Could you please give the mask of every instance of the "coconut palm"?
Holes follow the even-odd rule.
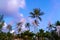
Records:
[[[17,23],[18,28],[19,26],[22,27],[22,22],[18,22],[20,23]]]
[[[50,32],[48,31],[46,31],[44,36],[46,40],[47,39],[48,40],[48,39],[51,40],[51,36],[52,36]]]
[[[41,22],[41,17],[39,16],[41,16],[45,13],[41,12],[41,10],[37,8],[35,8],[32,13],[31,11],[30,14],[31,16],[29,17],[39,19]]]
[[[30,31],[30,23],[26,23],[25,26],[25,27],[29,28]]]
[[[34,33],[33,33],[28,30],[29,31],[26,31],[22,33],[21,32],[21,37],[25,40],[33,40]]]
[[[18,32],[18,34],[21,30],[22,24],[22,22],[19,22],[18,24],[17,22]]]
[[[0,33],[1,31],[1,30],[4,25],[3,15],[0,15]]]
[[[50,35],[50,40],[60,40],[60,38],[57,33],[57,27],[59,29],[58,25],[59,27],[60,25],[60,21],[57,21],[54,26],[52,25],[50,25],[50,26],[52,30],[50,31],[51,37]],[[53,27],[54,29],[55,30],[52,29]]]
[[[9,32],[5,35],[7,35],[7,40],[13,40],[13,35]]]
[[[21,32],[22,22],[18,22],[20,23],[17,23],[18,33],[20,33]]]
[[[57,26],[60,26],[60,21],[58,21],[54,24]]]
[[[50,21],[48,24],[48,27],[47,27],[50,33],[52,30],[54,30],[52,29],[56,27],[52,24],[51,23]]]
[[[24,23],[20,22],[18,24],[17,22],[18,34],[17,36],[20,40],[21,36],[21,28],[23,24]]]
[[[34,20],[33,24],[35,27],[34,26],[34,31],[35,31],[37,26],[40,26],[38,25],[39,23],[39,19],[41,21],[42,20],[41,17],[44,13],[43,12],[42,13],[40,9],[36,8],[32,11],[34,12],[30,12],[30,16],[28,17],[34,18]]]
[[[7,28],[9,31],[9,33],[12,29],[12,26],[9,24],[8,23]]]
[[[55,23],[57,34],[58,32],[58,36],[60,36],[60,21],[58,21]]]
[[[44,36],[45,34],[43,29],[40,29],[38,33],[36,35],[38,38],[38,40],[44,40],[45,39]]]
[[[0,15],[0,22],[3,21],[3,15]]]

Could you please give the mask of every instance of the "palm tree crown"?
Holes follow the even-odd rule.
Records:
[[[36,8],[35,10],[34,8],[33,12],[30,12],[30,14],[31,16],[29,17],[34,18],[38,18],[41,22],[41,17],[39,17],[45,13],[41,12],[41,10]]]

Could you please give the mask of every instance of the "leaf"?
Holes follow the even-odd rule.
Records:
[[[38,23],[39,24],[37,20],[34,20],[35,23],[38,27]]]
[[[41,21],[43,20],[39,17],[37,18]]]
[[[35,18],[35,16],[34,16],[30,16],[28,17]]]
[[[43,12],[39,13],[40,16],[45,14],[43,13],[45,12]]]
[[[30,13],[33,17],[35,14],[31,12]]]
[[[18,22],[20,23],[17,23],[17,27],[18,26],[22,27],[22,22]]]
[[[26,25],[25,26],[29,28],[30,24],[31,23],[26,23]]]

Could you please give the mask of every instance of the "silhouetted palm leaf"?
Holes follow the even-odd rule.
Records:
[[[39,17],[37,18],[41,21],[43,20]]]
[[[39,15],[44,15],[44,12],[40,12],[42,13],[39,13]]]
[[[39,26],[37,25],[40,23],[36,20],[34,20],[35,25]]]
[[[16,26],[22,26],[22,22],[20,22],[16,24],[18,25]]]
[[[30,23],[26,23],[25,27],[28,27],[29,29]]]

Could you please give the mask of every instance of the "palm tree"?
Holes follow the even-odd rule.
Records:
[[[30,30],[26,31],[22,33],[21,32],[21,37],[25,40],[33,40],[33,37],[35,34],[31,32],[29,31]]]
[[[3,21],[3,17],[5,16],[1,15],[0,16],[0,22]]]
[[[50,33],[52,30],[54,29],[51,29],[56,27],[52,24],[51,23],[50,21],[48,24],[48,27],[47,27]]]
[[[48,31],[46,31],[44,37],[50,40],[51,40],[51,36],[52,36],[50,32]]]
[[[12,27],[9,23],[7,26],[7,29],[9,29],[9,33],[12,29]]]
[[[21,28],[23,24],[24,23],[20,22],[18,24],[17,22],[18,34],[17,36],[20,40],[21,36]]]
[[[42,21],[40,20],[42,20],[40,16],[41,16],[45,13],[41,12],[41,10],[37,8],[36,8],[32,11],[34,12],[30,12],[30,16],[28,16],[35,19],[33,24],[36,26],[38,26],[39,23],[38,20]],[[36,28],[35,26],[34,30]]]
[[[60,21],[58,21],[55,23],[57,34],[58,32],[58,36],[60,36]]]
[[[1,30],[4,25],[3,15],[0,15],[0,33],[1,31]]]
[[[55,24],[55,25],[50,24],[50,28],[51,30],[49,34],[51,35],[50,38],[50,40],[60,40],[60,38],[58,34],[60,33],[56,31],[58,30],[59,32],[60,22],[60,21],[57,21]],[[53,27],[54,29],[55,30],[52,29]]]
[[[60,21],[58,21],[54,24],[57,26],[60,26]]]
[[[20,33],[21,32],[22,22],[18,22],[20,23],[17,23],[18,33]]]
[[[29,28],[30,31],[30,23],[26,23],[25,26],[25,27]]]
[[[7,40],[13,40],[13,35],[9,32],[5,35],[7,35]]]
[[[31,16],[29,17],[39,19],[41,21],[42,20],[40,16],[41,16],[45,13],[41,12],[41,10],[37,8],[35,8],[32,13],[31,11],[30,14]]]
[[[43,29],[40,29],[38,33],[36,35],[38,38],[38,40],[44,40],[44,36],[45,34]]]

